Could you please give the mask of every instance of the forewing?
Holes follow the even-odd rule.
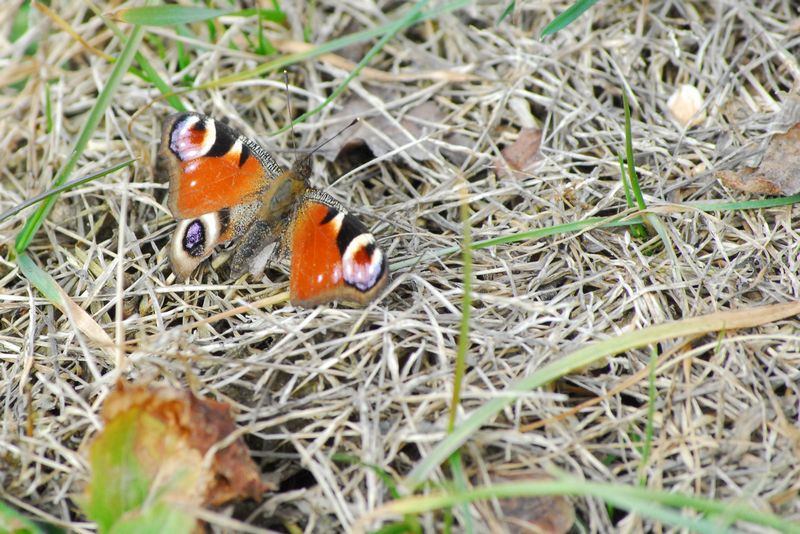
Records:
[[[168,207],[176,219],[190,219],[238,205],[255,202],[274,178],[284,172],[283,168],[259,145],[228,126],[209,117],[194,113],[181,113],[170,116],[164,124],[159,155],[164,161],[169,172],[170,182]]]

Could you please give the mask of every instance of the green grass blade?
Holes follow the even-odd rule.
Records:
[[[604,227],[624,226],[642,222],[642,218],[635,217],[625,221],[626,213],[608,217],[592,217],[579,221],[526,231],[473,242],[471,249],[476,250],[522,241],[539,239],[550,236],[584,230],[593,226]],[[420,263],[459,252],[461,248],[460,244],[426,252],[419,256],[392,263],[389,267],[392,271],[408,267]]]
[[[540,38],[543,38],[556,32],[566,27],[598,1],[599,0],[579,0],[565,11],[559,15],[544,28],[540,34]]]
[[[631,117],[629,102],[627,94],[627,90],[623,87],[622,91],[625,119],[625,143],[627,163],[627,167],[629,183],[638,206],[640,210],[645,210],[647,207],[640,187],[633,157]]]
[[[800,301],[729,312],[719,312],[631,331],[603,341],[590,344],[550,363],[531,375],[518,381],[507,388],[507,394],[490,400],[461,423],[416,465],[406,478],[406,485],[412,489],[419,487],[436,467],[440,465],[474,433],[501,410],[516,400],[519,396],[569,373],[612,355],[669,339],[697,335],[706,333],[760,325],[800,313]]]
[[[28,31],[30,24],[31,2],[27,0],[20,4],[18,9],[12,20],[11,30],[8,38],[11,43],[14,43]]]
[[[257,16],[262,20],[267,20],[276,23],[281,24],[285,22],[286,16],[284,12],[278,8],[274,9],[248,8],[229,13],[228,16],[244,17]]]
[[[618,215],[607,217],[592,217],[582,220],[543,228],[539,228],[523,232],[477,241],[472,244],[472,249],[476,250],[523,241],[539,239],[550,236],[573,232],[582,231],[592,227],[603,228],[609,228],[636,225],[640,225],[644,222],[641,217],[623,213]],[[733,211],[749,209],[764,209],[780,207],[800,203],[800,194],[790,196],[743,201],[727,202],[691,201],[674,205],[665,205],[665,207],[673,207],[677,212],[683,207],[689,210],[698,210],[704,212]],[[394,271],[459,252],[462,248],[457,245],[427,252],[415,257],[392,263],[389,268]]]
[[[419,0],[409,12],[387,28],[387,32],[379,39],[335,90],[319,105],[303,114],[289,124],[278,130],[272,135],[278,135],[303,122],[326,107],[344,91],[352,80],[356,77],[378,52],[395,36],[397,32],[406,27],[411,25],[417,21],[422,9],[430,0]]]
[[[620,170],[620,175],[626,199],[626,205],[630,208],[635,208],[635,206],[630,186],[626,178],[625,165],[622,156],[618,154],[618,159]],[[638,239],[645,240],[649,237],[646,228],[641,224],[633,224],[630,228],[631,234]]]
[[[645,434],[645,438],[641,457],[639,482],[641,486],[646,486],[646,481],[645,471],[651,454],[654,429],[654,422],[656,395],[656,374],[658,359],[658,354],[654,346],[652,347],[648,382],[648,401],[647,420]]]
[[[463,381],[466,370],[466,357],[469,344],[470,319],[472,303],[472,237],[471,233],[467,193],[464,189],[460,208],[463,231],[462,245],[463,275],[462,316],[461,318],[460,330],[455,363],[453,390],[449,412],[448,425],[448,431],[452,432],[455,426]]]
[[[123,9],[115,13],[115,18],[119,21],[142,26],[170,26],[208,20],[233,13],[234,11],[197,6],[164,5],[156,6],[142,7]]]
[[[44,86],[45,90],[45,104],[46,124],[46,128],[45,132],[48,134],[52,133],[53,127],[52,100],[51,96],[50,83],[45,82]],[[2,220],[1,216],[0,220]]]
[[[277,23],[283,23],[285,19],[285,13],[279,9],[272,9],[250,8],[238,10],[219,9],[200,6],[166,5],[157,6],[130,8],[122,9],[114,14],[115,18],[122,22],[146,26],[171,26],[211,20],[223,16],[250,17],[254,16]]]
[[[503,22],[514,10],[516,5],[516,0],[511,0],[496,21],[495,26],[497,26]]]
[[[63,529],[50,524],[43,524],[28,517],[3,501],[0,501],[0,533],[27,534],[61,534],[67,532]]]
[[[23,251],[16,259],[22,273],[26,278],[50,303],[63,310],[67,307],[67,303],[63,299],[61,289],[57,282],[46,272],[36,265],[32,259]]]
[[[741,521],[773,528],[781,532],[793,534],[800,533],[800,525],[767,512],[757,510],[744,503],[723,502],[700,497],[619,484],[590,482],[562,474],[557,480],[510,482],[477,487],[465,492],[437,493],[421,496],[414,496],[390,502],[362,519],[368,520],[378,516],[398,514],[420,514],[441,509],[448,509],[460,503],[502,498],[565,495],[599,498],[614,505],[673,525],[691,529],[696,532],[715,533],[738,532],[725,526],[728,522]],[[708,517],[689,518],[680,514],[679,509],[693,509]]]
[[[130,66],[144,34],[144,27],[136,26],[132,31],[130,36],[114,66],[108,81],[101,91],[69,156],[54,180],[53,187],[58,187],[64,184],[76,165],[79,158],[102,118],[122,78]],[[52,208],[58,196],[54,195],[47,198],[27,222],[17,236],[15,243],[15,249],[18,254],[26,249],[48,213]]]
[[[399,21],[393,21],[382,25],[368,29],[325,42],[310,50],[286,55],[264,63],[252,69],[213,80],[180,92],[182,93],[192,91],[210,89],[237,82],[243,81],[266,74],[273,71],[283,69],[293,64],[298,63],[368,40],[384,35],[396,25]],[[442,14],[462,8],[472,4],[472,0],[455,0],[446,4],[421,13],[415,20],[409,21],[407,25],[436,18]]]
[[[467,476],[464,470],[462,458],[459,451],[455,451],[449,458],[449,463],[453,479],[453,484],[457,492],[462,493],[468,491],[467,480]],[[469,534],[474,534],[475,528],[474,522],[470,513],[468,502],[465,501],[456,505],[461,507],[461,512],[464,523],[460,527],[460,531]]]
[[[155,69],[143,54],[137,51],[135,57],[135,61],[142,69],[141,77],[156,87],[165,97],[168,102],[175,110],[184,112],[188,110],[167,82],[163,80]],[[90,2],[89,6],[94,12],[117,37],[121,42],[125,40],[125,35],[111,19],[103,14],[97,6]],[[158,57],[162,57],[159,53]]]
[[[0,215],[0,222],[33,205],[52,196],[72,189],[77,186],[90,182],[126,167],[133,163],[136,159],[130,159],[116,165],[93,174],[76,179],[44,192],[1,214]]]
[[[690,201],[681,204],[704,212],[723,211],[729,211],[753,209],[764,209],[778,207],[795,204],[800,202],[800,194],[790,196],[760,199],[729,202]]]
[[[625,169],[625,164],[621,154],[618,154],[618,161],[620,172],[621,179],[623,186],[626,199],[626,204],[629,208],[633,208],[634,204],[632,195],[628,181],[625,177],[626,172]]]
[[[75,303],[59,285],[52,276],[37,265],[25,251],[17,255],[17,261],[20,271],[31,284],[52,304],[68,316],[74,325],[90,340],[105,351],[109,357],[114,357],[113,341],[97,322],[82,308]]]

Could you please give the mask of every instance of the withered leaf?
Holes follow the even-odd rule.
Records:
[[[718,171],[714,175],[724,184],[733,188],[752,193],[793,195],[800,192],[800,140],[800,123],[796,123],[785,134],[776,134],[772,137],[761,161],[757,168],[744,167],[737,171],[726,170]]]
[[[498,177],[505,176],[509,168],[514,176],[520,178],[529,176],[529,172],[535,164],[541,160],[540,147],[541,146],[542,134],[541,130],[537,128],[523,127],[520,131],[516,141],[501,151],[502,159],[498,158],[495,163],[495,169]]]
[[[126,385],[120,382],[107,398],[101,412],[106,425],[105,434],[120,421],[127,421],[133,425],[123,431],[134,433],[130,453],[144,472],[145,479],[154,480],[175,472],[188,473],[191,484],[175,486],[175,500],[188,501],[195,505],[219,505],[237,498],[259,498],[269,487],[261,481],[261,472],[250,457],[247,447],[241,437],[215,453],[211,462],[204,462],[205,454],[237,429],[226,404],[212,400],[199,398],[187,391],[168,387],[154,387],[142,385]]]

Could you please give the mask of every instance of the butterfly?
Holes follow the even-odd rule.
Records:
[[[388,281],[388,270],[386,257],[364,225],[338,202],[324,192],[311,188],[307,180],[311,174],[311,155],[302,157],[287,171],[261,146],[229,126],[210,117],[191,112],[171,115],[164,121],[159,156],[169,175],[168,208],[178,223],[169,245],[169,257],[172,269],[179,281],[185,281],[192,273],[219,245],[236,240],[236,246],[230,261],[232,278],[238,278],[249,269],[254,258],[270,244],[277,243],[279,254],[289,254],[291,258],[289,283],[291,304],[308,307],[333,301],[346,301],[365,305],[377,297]]]

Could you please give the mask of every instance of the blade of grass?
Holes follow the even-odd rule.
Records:
[[[622,90],[625,121],[625,146],[627,162],[628,180],[638,207],[643,212],[641,216],[648,225],[654,229],[664,245],[665,253],[670,257],[671,265],[679,265],[678,259],[673,247],[667,228],[659,218],[652,213],[646,213],[647,206],[640,187],[634,161],[632,137],[631,114],[627,90],[624,85]],[[681,272],[677,269],[672,272],[678,281],[682,282]],[[639,227],[638,233],[648,235],[645,227]]]
[[[156,6],[141,7],[121,9],[114,14],[114,18],[118,21],[141,26],[170,26],[208,20],[232,13],[232,10],[219,9],[200,6],[160,5]]]
[[[258,45],[257,52],[261,55],[271,55],[277,52],[275,48],[266,37],[264,30],[263,23],[265,19],[260,9],[258,12],[258,33],[257,31]]]
[[[78,329],[112,358],[114,357],[113,342],[109,336],[91,316],[71,299],[67,294],[47,272],[38,267],[26,252],[21,252],[16,259],[22,273],[31,284],[51,303],[58,308],[70,318]]]
[[[448,433],[454,430],[459,406],[462,386],[466,368],[466,356],[469,344],[470,319],[472,303],[472,237],[470,224],[469,209],[466,185],[462,189],[462,199],[460,209],[463,230],[462,241],[463,279],[462,313],[455,365],[453,390],[449,412],[448,425]]]
[[[560,31],[571,23],[598,1],[599,0],[579,0],[559,15],[544,28],[540,34],[540,39]]]
[[[267,20],[279,24],[285,23],[286,19],[286,15],[280,8],[277,2],[273,2],[273,9],[253,8],[247,8],[232,12],[227,16],[242,17],[258,16],[263,20]]]
[[[474,488],[467,492],[438,493],[409,497],[389,502],[361,518],[359,524],[365,524],[382,516],[400,514],[418,514],[451,507],[461,502],[503,498],[554,495],[569,495],[600,498],[618,507],[641,512],[677,526],[684,526],[700,532],[718,533],[729,532],[716,521],[705,518],[685,518],[676,509],[689,508],[725,521],[744,521],[777,529],[782,532],[800,533],[800,525],[767,512],[763,512],[740,502],[722,502],[706,498],[619,484],[590,482],[561,474],[557,480],[510,482]],[[658,505],[658,509],[649,508],[648,505]]]
[[[239,10],[230,10],[204,7],[200,6],[161,5],[157,6],[128,8],[117,11],[114,16],[117,21],[145,26],[170,26],[210,20],[223,16],[249,17],[253,16],[279,23],[285,22],[285,15],[280,9],[272,9],[250,8]]]
[[[17,534],[59,534],[66,533],[65,529],[48,524],[43,524],[28,517],[3,501],[0,501],[0,524],[4,530],[0,532],[7,532]]]
[[[638,174],[635,169],[635,164],[633,158],[632,131],[631,122],[631,114],[627,92],[624,87],[622,91],[625,122],[625,146],[627,162],[627,167],[629,182],[639,209],[643,211],[647,208],[645,201],[642,194],[638,179]]]
[[[115,64],[107,83],[100,92],[94,105],[91,110],[71,152],[69,157],[60,170],[53,182],[53,187],[58,187],[64,184],[76,165],[80,156],[103,116],[122,78],[129,68],[144,33],[144,27],[136,26],[132,31],[118,59]],[[48,197],[27,222],[17,236],[15,243],[15,249],[18,254],[26,250],[34,235],[53,206],[58,197],[57,194]]]
[[[626,198],[626,205],[630,208],[635,208],[631,190],[631,188],[626,177],[624,161],[621,155],[618,155],[620,171],[620,176],[623,186]],[[648,236],[646,228],[641,224],[632,224],[630,230],[631,234],[638,239],[643,240],[647,239]]]
[[[277,70],[281,70],[293,64],[298,63],[368,40],[384,35],[397,25],[399,21],[392,21],[385,24],[328,41],[319,45],[312,49],[301,52],[286,55],[264,63],[252,69],[213,80],[182,91],[180,93],[214,88],[233,83],[247,80]],[[472,0],[456,0],[421,13],[413,20],[406,23],[408,25],[436,18],[442,14],[457,10],[472,4]]]
[[[750,209],[762,209],[785,206],[800,202],[800,194],[790,196],[740,201],[729,202],[699,201],[690,201],[682,204],[690,208],[697,209],[704,212],[741,210]]]
[[[119,170],[128,166],[136,160],[130,159],[123,162],[93,174],[76,179],[49,190],[36,196],[5,212],[0,215],[0,222],[1,222],[26,208],[50,197],[72,189],[80,185],[90,182]]]
[[[800,301],[727,312],[719,312],[627,332],[621,335],[599,342],[590,344],[550,363],[531,375],[518,381],[507,388],[508,394],[490,400],[463,421],[415,466],[406,479],[406,487],[415,489],[425,482],[431,472],[439,466],[475,432],[485,423],[521,395],[550,382],[575,370],[612,355],[667,339],[689,336],[722,330],[751,327],[771,322],[800,313]]]
[[[135,60],[143,71],[142,77],[147,81],[155,86],[173,108],[177,111],[184,112],[188,110],[178,96],[173,94],[173,90],[171,86],[161,78],[155,69],[141,52],[137,51],[135,55]],[[100,9],[92,2],[89,2],[89,7],[105,24],[116,36],[122,43],[125,39],[125,35],[114,22],[104,15]]]
[[[404,16],[388,27],[386,32],[364,56],[355,67],[331,94],[319,105],[303,114],[289,124],[276,131],[273,135],[278,135],[303,122],[326,107],[344,91],[350,83],[372,59],[400,30],[413,24],[417,21],[421,12],[424,7],[430,0],[418,0],[416,4]]]
[[[466,367],[465,361],[469,345],[470,321],[472,302],[472,237],[470,221],[468,191],[466,182],[463,182],[461,190],[460,216],[462,223],[463,292],[462,303],[462,314],[453,381],[453,391],[449,409],[448,432],[453,433],[460,404],[461,393]],[[448,458],[454,483],[458,491],[466,491],[467,483],[460,454],[457,450]],[[461,512],[464,523],[464,531],[470,534],[474,533],[474,525],[467,503],[462,503]]]
[[[9,36],[9,41],[13,43],[23,36],[28,30],[30,26],[29,22],[31,10],[31,2],[27,0],[20,4],[18,9],[13,18],[11,29]]]
[[[453,484],[457,492],[463,493],[468,491],[467,478],[463,466],[462,458],[460,453],[457,449],[449,458],[449,463],[453,479]],[[465,501],[456,505],[461,507],[462,518],[464,522],[461,531],[465,532],[468,534],[474,534],[475,529],[474,522],[470,513],[469,503]]]
[[[651,349],[651,358],[649,363],[648,392],[649,396],[648,399],[647,422],[640,466],[640,471],[639,482],[641,486],[646,486],[646,478],[645,473],[649,459],[652,447],[656,394],[656,387],[655,385],[658,360],[658,354],[654,346]]]
[[[494,25],[497,26],[511,14],[515,8],[516,4],[516,0],[511,0],[500,15]]]
[[[48,134],[52,133],[53,125],[52,102],[50,86],[50,82],[45,82],[44,86],[45,90],[45,104],[46,124],[46,128],[45,132]],[[0,215],[0,221],[3,219]]]
[[[606,229],[616,227],[628,226],[643,223],[643,218],[627,213],[605,217],[591,217],[583,220],[501,236],[474,242],[471,249],[476,250],[528,240],[534,240],[560,234],[581,231],[594,227]],[[665,212],[687,210],[696,210],[704,212],[731,211],[750,209],[764,209],[780,207],[800,203],[800,194],[790,196],[753,200],[730,202],[689,201],[682,204],[668,204],[648,207],[648,211]],[[390,270],[394,271],[459,252],[461,247],[456,245],[432,251],[428,251],[418,256],[401,261],[393,262],[390,266]]]
[[[75,41],[79,43],[90,52],[110,63],[114,63],[117,59],[90,45],[68,22],[63,19],[54,11],[45,5],[39,2],[35,2],[34,5],[39,11],[51,19],[55,25],[59,27],[63,32],[71,36]],[[131,65],[129,71],[133,74],[147,82],[146,75]],[[119,41],[125,41],[123,36]]]
[[[626,221],[621,220],[630,215],[625,213],[608,217],[592,217],[579,221],[542,228],[535,229],[523,232],[473,242],[471,248],[475,250],[511,243],[528,240],[534,240],[558,234],[584,230],[593,226],[602,227],[625,226],[635,223],[642,223],[641,218],[636,218]],[[461,250],[460,244],[432,251],[428,251],[416,257],[392,263],[389,267],[392,271],[408,267],[426,261],[456,253]]]

